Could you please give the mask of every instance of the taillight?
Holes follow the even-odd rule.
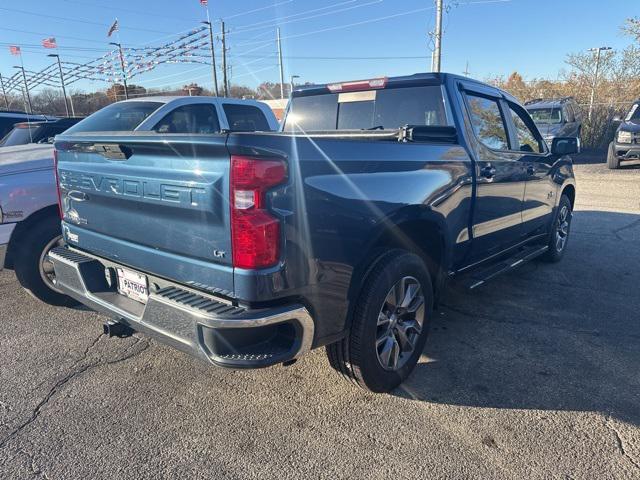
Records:
[[[60,219],[63,219],[64,217],[62,205],[62,201],[60,184],[58,172],[58,150],[54,149],[53,153],[54,163],[54,171],[56,187],[57,193],[58,207]]]
[[[251,269],[264,268],[275,265],[278,261],[280,249],[280,221],[266,209],[266,192],[270,189],[285,182],[287,178],[287,172],[286,165],[282,160],[270,158],[266,159],[232,155],[231,160],[230,185],[231,225],[233,261],[234,267]]]

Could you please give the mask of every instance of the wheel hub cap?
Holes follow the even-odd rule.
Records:
[[[389,291],[379,312],[376,336],[376,352],[379,363],[385,370],[396,370],[402,367],[413,353],[424,324],[425,306],[425,301],[421,286],[416,278],[408,276],[398,281]]]

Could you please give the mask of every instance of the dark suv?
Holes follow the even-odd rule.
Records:
[[[30,143],[51,143],[53,138],[58,134],[62,133],[69,128],[78,122],[83,118],[64,118],[62,119],[55,119],[33,122],[34,121],[16,123],[13,128],[0,142],[0,147],[22,145]]]
[[[529,113],[548,145],[551,145],[553,138],[560,137],[570,137],[581,138],[582,118],[581,110],[573,97],[565,97],[554,99],[536,99],[525,102],[525,107]]]
[[[640,160],[640,98],[633,103],[629,111],[623,120],[617,118],[613,120],[620,122],[613,141],[609,145],[607,160],[608,167],[611,169],[616,169],[620,167],[620,161]]]

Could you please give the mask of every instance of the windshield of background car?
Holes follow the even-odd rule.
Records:
[[[417,87],[393,88],[353,92],[333,93],[295,97],[291,101],[290,108],[285,120],[284,131],[314,131],[366,129],[397,129],[408,124],[413,125],[444,126],[448,125],[445,105],[440,86],[423,86]]]
[[[30,143],[37,127],[38,126],[26,127],[20,126],[22,127],[16,127],[7,134],[0,142],[0,146],[9,146],[22,145]]]
[[[560,108],[533,108],[528,110],[530,115],[535,123],[547,124],[551,124],[562,123],[562,112]]]
[[[639,106],[640,104],[636,103],[631,108],[629,112],[625,118],[625,121],[628,122],[633,120],[636,121],[640,120],[640,110]]]
[[[160,102],[143,101],[126,102],[114,103],[96,112],[67,130],[65,133],[96,132],[113,132],[132,131],[156,110],[164,104]]]

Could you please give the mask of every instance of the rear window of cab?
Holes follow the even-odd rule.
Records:
[[[67,130],[66,133],[97,132],[127,132],[135,130],[143,121],[159,108],[165,104],[161,102],[139,101],[126,101],[109,105],[96,112]]]
[[[378,89],[351,92],[331,93],[296,97],[292,99],[289,111],[285,120],[284,131],[366,130],[381,129],[397,129],[407,125],[444,126],[449,125],[441,87],[437,84],[427,86]]]

